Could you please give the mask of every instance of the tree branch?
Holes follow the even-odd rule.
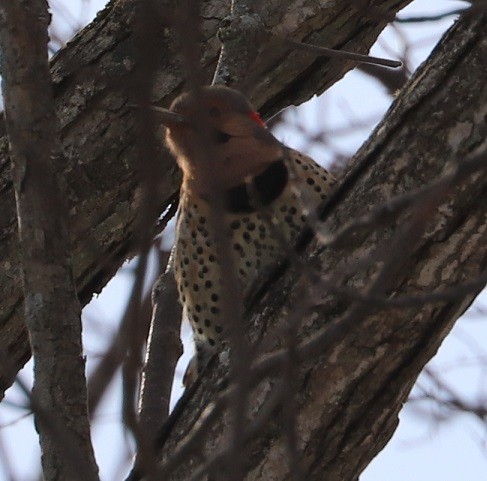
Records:
[[[65,162],[59,138],[60,128],[55,110],[47,52],[49,16],[45,0],[36,0],[27,5],[4,1],[0,3],[3,14],[0,37],[2,53],[3,92],[5,101],[7,128],[12,156],[15,192],[20,240],[25,318],[34,359],[34,377],[33,400],[53,419],[49,421],[36,410],[36,418],[42,452],[43,475],[46,480],[98,479],[96,464],[90,438],[87,405],[87,396],[81,335],[81,311],[75,288],[69,254],[69,236],[66,228],[67,210],[63,200],[66,194],[57,170]],[[67,426],[67,433],[72,440],[71,450],[77,451],[74,457],[86,460],[81,473],[64,461],[65,449],[62,437],[54,436],[51,425]]]
[[[290,479],[291,473],[285,433],[281,431],[280,411],[284,405],[279,386],[288,354],[283,331],[298,308],[299,314],[299,343],[294,352],[300,363],[295,394],[297,444],[308,480],[332,480],[355,479],[389,439],[397,426],[397,415],[422,367],[434,354],[449,331],[483,286],[477,282],[487,264],[487,173],[478,161],[475,171],[449,179],[454,188],[444,190],[440,181],[421,202],[415,202],[392,223],[375,225],[362,239],[334,248],[325,248],[316,240],[307,245],[302,262],[315,268],[326,282],[383,297],[408,296],[440,290],[453,283],[470,283],[474,290],[452,299],[433,299],[431,303],[410,304],[402,307],[366,306],[361,302],[344,302],[323,289],[311,289],[307,297],[297,293],[299,269],[287,269],[284,275],[268,283],[260,300],[248,311],[249,338],[261,348],[262,357],[256,360],[251,370],[254,384],[247,427],[242,435],[246,442],[246,479]],[[385,205],[392,197],[423,188],[444,175],[448,166],[482,160],[487,148],[484,121],[487,110],[485,72],[487,17],[465,18],[450,30],[427,62],[408,83],[387,116],[355,158],[336,202],[328,208],[323,229],[334,233],[350,219],[358,219],[378,205]],[[225,365],[212,368],[175,424],[163,450],[160,471],[168,479],[199,479],[204,473],[218,479],[224,471],[221,463],[228,453],[226,441],[231,430],[228,404],[234,384],[220,392]],[[174,463],[172,456],[180,460],[184,449],[184,462]],[[364,266],[356,260],[373,259]]]
[[[126,106],[134,102],[128,93],[134,84],[137,53],[134,31],[134,3],[123,0],[111,2],[95,21],[54,58],[51,67],[54,83],[55,102],[62,129],[62,141],[66,159],[61,175],[68,185],[69,228],[72,244],[71,255],[76,283],[81,302],[85,304],[101,289],[134,248],[133,238],[141,200],[135,144],[137,130],[132,110]],[[288,3],[285,12],[280,4],[265,5],[259,2],[260,15],[266,28],[277,34],[296,40],[363,53],[371,46],[387,21],[383,18],[371,19],[341,4],[323,7],[311,0],[304,2],[296,0]],[[248,72],[258,69],[261,74],[250,87],[249,94],[266,118],[291,103],[299,103],[322,91],[340,78],[353,66],[349,63],[293,52],[285,48],[271,49],[271,57],[263,52]],[[29,357],[28,341],[24,327],[13,188],[6,138],[0,140],[0,285],[0,347],[5,350],[18,370]],[[158,3],[162,19],[156,30],[150,33],[159,41],[159,54],[152,59],[158,72],[152,98],[155,103],[165,105],[181,90],[184,82],[178,58],[178,48],[171,31],[175,1],[165,0]],[[208,84],[215,68],[220,44],[216,37],[219,23],[228,13],[228,1],[214,0],[202,4],[204,47],[201,66]],[[173,200],[180,178],[174,162],[160,162],[159,196],[152,201],[163,211]],[[378,2],[384,11],[395,13],[410,1],[382,0]],[[3,391],[13,380],[5,366],[0,366],[0,386]],[[0,134],[5,130],[0,124]]]

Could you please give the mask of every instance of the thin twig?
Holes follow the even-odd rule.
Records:
[[[401,18],[402,17],[396,17],[395,22],[398,23],[408,24],[409,23],[422,23],[442,20],[452,16],[465,14],[471,10],[470,6],[469,8],[461,8],[435,15],[414,16]]]
[[[361,63],[375,65],[392,68],[398,68],[402,66],[402,62],[394,60],[387,59],[350,52],[318,46],[295,41],[290,39],[286,39],[281,37],[277,37],[283,44],[293,49],[308,52],[316,55],[353,61],[357,63]]]

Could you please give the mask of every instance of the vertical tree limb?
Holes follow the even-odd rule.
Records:
[[[23,285],[25,300],[25,317],[34,359],[34,384],[33,395],[36,402],[60,426],[66,429],[66,434],[72,442],[71,449],[79,451],[78,455],[86,460],[85,471],[75,473],[66,461],[62,437],[52,435],[43,417],[36,417],[40,438],[44,476],[45,480],[98,479],[97,469],[91,444],[87,411],[87,397],[81,339],[80,306],[75,289],[69,255],[69,239],[66,227],[65,191],[55,171],[64,161],[59,135],[60,126],[55,112],[52,86],[47,53],[49,15],[47,2],[40,0],[19,3],[1,0],[1,24],[0,38],[3,60],[3,90],[5,102],[7,127],[13,163],[15,191],[21,248]]]
[[[141,427],[150,439],[155,440],[159,430],[169,413],[169,404],[173,379],[171,375],[175,369],[177,361],[182,353],[182,347],[180,339],[180,328],[182,309],[178,299],[178,294],[173,271],[170,269],[163,274],[159,278],[153,289],[153,311],[141,393],[140,419]]]

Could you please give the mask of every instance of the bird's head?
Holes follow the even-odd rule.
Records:
[[[218,189],[225,190],[243,183],[247,179],[260,174],[272,163],[282,157],[282,146],[266,127],[259,115],[244,96],[236,90],[221,86],[207,86],[195,92],[185,93],[175,99],[169,110],[155,108],[156,115],[167,128],[166,143],[176,157],[184,175],[184,187],[205,195],[210,190]]]

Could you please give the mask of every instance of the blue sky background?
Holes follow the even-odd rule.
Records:
[[[413,402],[407,404],[401,414],[399,427],[392,440],[361,476],[362,481],[383,481],[437,480],[448,481],[485,479],[487,475],[487,427],[468,414],[447,416],[431,402]],[[298,108],[289,108],[285,115],[286,123],[278,127],[274,133],[286,144],[306,152],[325,165],[334,159],[337,152],[346,157],[352,156],[390,105],[391,99],[380,84],[358,71],[353,71],[322,96],[311,100]],[[487,404],[486,366],[487,362],[487,297],[484,293],[458,323],[428,367],[440,373],[451,388],[468,401]],[[119,273],[84,310],[83,316],[88,373],[92,370],[115,334],[126,305],[132,282],[132,265],[126,264]],[[17,480],[35,480],[39,472],[39,451],[31,417],[19,408],[26,401],[15,386],[8,391],[5,401],[0,406],[0,448],[6,455]],[[118,377],[100,407],[93,430],[93,439],[103,481],[121,479],[130,465],[129,442],[120,424],[121,389]],[[446,20],[386,29],[372,50],[372,54],[392,58],[401,57],[407,43],[412,69],[425,59],[442,34],[454,20],[451,16]],[[104,4],[102,0],[57,0],[50,3],[59,10],[62,6],[69,11],[63,17],[53,16],[54,30],[66,39],[81,24],[87,24]],[[465,2],[449,0],[417,0],[401,13],[402,17],[443,12],[466,6]],[[345,131],[348,125],[363,125],[342,135],[334,134],[325,145],[308,141],[307,136],[333,130]],[[421,389],[433,387],[427,376],[421,376],[411,397],[420,397]],[[25,381],[30,383],[32,366],[29,362],[19,375]],[[0,462],[0,480],[7,479],[7,470]],[[181,393],[180,379],[175,379],[175,398]],[[191,332],[186,324],[183,328],[183,337],[187,342]],[[185,359],[180,364],[179,373],[183,372]]]

